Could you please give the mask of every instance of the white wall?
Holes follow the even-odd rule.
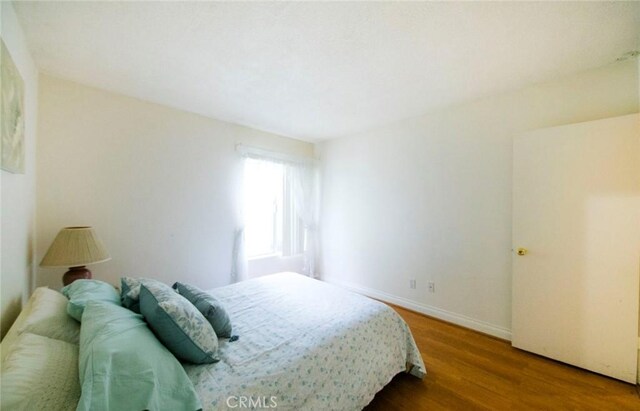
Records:
[[[345,284],[380,298],[504,338],[510,338],[511,298],[511,208],[512,138],[523,131],[638,112],[638,75],[635,60],[611,65],[556,81],[442,110],[356,135],[325,142],[316,146],[323,166],[322,276],[329,281]],[[435,281],[435,294],[427,291],[428,281]],[[417,279],[417,289],[409,289],[410,278]]]
[[[241,175],[240,158],[235,151],[235,144],[241,143],[302,156],[313,156],[313,145],[215,120],[43,75],[40,79],[40,132],[38,138],[38,179],[37,200],[38,236],[36,257],[39,262],[60,228],[70,225],[93,225],[113,257],[111,261],[89,267],[96,278],[117,284],[121,275],[154,277],[169,283],[179,279],[206,288],[228,284],[231,267],[233,239],[237,215],[236,189]],[[59,287],[64,269],[39,268],[37,283]]]
[[[1,318],[0,337],[4,335],[17,316],[30,290],[33,275],[33,246],[35,231],[35,188],[36,168],[35,159],[37,118],[38,114],[37,100],[38,96],[38,73],[27,48],[24,36],[10,2],[0,2],[1,36],[24,82],[25,97],[24,101],[25,119],[25,174],[14,174],[0,170],[1,204],[0,218],[1,232],[0,237],[1,297]]]

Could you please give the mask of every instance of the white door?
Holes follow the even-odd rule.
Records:
[[[637,366],[640,259],[640,117],[637,114],[534,131],[514,139],[513,207],[513,247],[512,342],[513,346],[622,380],[635,383]],[[520,257],[517,253],[518,248],[525,248],[528,252]]]

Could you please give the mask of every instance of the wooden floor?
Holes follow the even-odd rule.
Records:
[[[636,386],[605,377],[513,348],[508,342],[397,307],[393,307],[408,323],[423,357],[428,373],[423,380],[404,374],[397,375],[364,410],[371,411],[412,410],[522,410],[640,410],[640,393]]]

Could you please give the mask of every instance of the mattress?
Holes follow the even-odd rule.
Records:
[[[420,378],[426,373],[423,361],[408,326],[396,312],[384,304],[326,283],[293,273],[279,273],[208,291],[221,301],[231,316],[234,334],[240,336],[237,341],[220,340],[220,362],[204,365],[183,365],[200,397],[204,410],[216,410],[234,408],[276,408],[280,410],[353,410],[363,408],[398,373],[408,371]]]

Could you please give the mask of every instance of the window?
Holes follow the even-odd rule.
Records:
[[[244,168],[244,209],[246,252],[247,258],[257,258],[271,256],[290,256],[302,253],[304,249],[304,231],[302,222],[295,211],[290,167],[285,164],[266,160],[246,158]]]

